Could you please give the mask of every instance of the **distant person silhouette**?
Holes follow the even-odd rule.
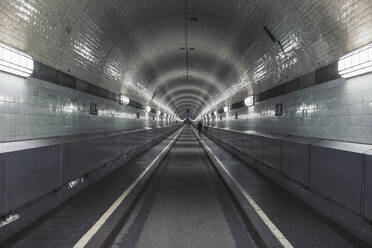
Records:
[[[199,131],[199,136],[201,134],[202,128],[203,127],[201,122],[199,121],[198,125],[197,126],[197,127]]]

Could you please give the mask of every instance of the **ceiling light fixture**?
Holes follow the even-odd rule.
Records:
[[[244,102],[245,106],[249,107],[254,105],[254,96],[248,96],[250,97],[246,97],[244,100]]]
[[[130,100],[127,96],[121,95],[120,94],[119,103],[122,105],[128,105],[130,101]]]
[[[2,43],[0,43],[0,71],[2,71],[17,75],[23,77],[29,77],[32,75],[34,68],[34,62],[31,56],[28,55],[16,49],[6,45]]]
[[[344,78],[348,78],[372,72],[372,43],[369,44],[358,49],[352,52],[347,54],[339,59],[338,64],[338,72],[340,76]]]

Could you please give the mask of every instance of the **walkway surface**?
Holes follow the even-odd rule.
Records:
[[[185,128],[159,169],[153,177],[133,213],[113,244],[113,248],[140,248],[189,247],[198,248],[213,247],[217,248],[236,247],[256,247],[240,216],[239,211],[234,204],[221,180],[215,173],[191,128]]]

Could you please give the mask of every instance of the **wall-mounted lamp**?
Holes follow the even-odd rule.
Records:
[[[150,106],[146,106],[146,112],[150,112],[151,111],[151,107]]]
[[[120,94],[119,103],[122,105],[128,105],[130,101],[130,100],[127,96],[121,95]]]
[[[28,55],[18,50],[4,44],[0,43],[0,71],[4,71],[13,74],[23,77],[28,77],[32,75],[34,68],[34,62],[31,56]]]
[[[250,107],[248,106],[253,106],[254,104],[254,96],[248,96],[250,97],[246,97],[244,100],[244,102],[245,106]]]
[[[229,112],[229,110],[227,106],[226,105],[223,109],[224,112],[227,113]]]
[[[214,115],[217,116],[217,111],[214,111]]]

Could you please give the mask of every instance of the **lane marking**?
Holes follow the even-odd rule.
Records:
[[[96,234],[101,227],[108,219],[113,213],[128,196],[132,191],[144,177],[148,172],[160,158],[164,153],[166,153],[171,146],[179,135],[182,132],[183,128],[181,128],[171,141],[162,151],[146,168],[140,175],[119,197],[91,228],[88,231],[74,246],[73,248],[84,248],[95,234]]]
[[[254,210],[264,223],[270,230],[276,238],[281,244],[284,248],[293,248],[292,244],[291,244],[281,232],[269,218],[260,207],[254,200],[250,195],[241,185],[231,174],[220,160],[209,147],[200,137],[194,130],[194,133],[199,139],[214,158],[217,162],[224,172],[235,185],[242,194],[252,208]]]

